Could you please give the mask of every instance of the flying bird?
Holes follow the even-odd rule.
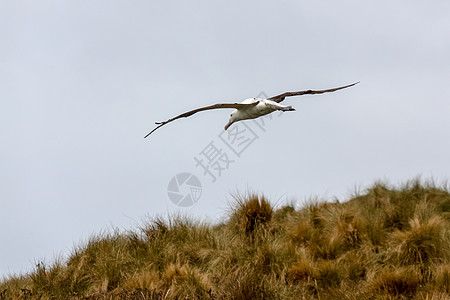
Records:
[[[235,122],[248,119],[254,119],[278,110],[283,112],[288,111],[296,111],[292,106],[285,106],[278,103],[282,102],[287,97],[309,94],[320,94],[335,91],[353,86],[359,83],[359,81],[355,83],[335,88],[323,90],[309,90],[293,92],[286,92],[266,99],[252,98],[247,99],[239,103],[220,103],[191,110],[162,122],[154,122],[158,126],[148,133],[144,138],[148,137],[152,133],[159,128],[177,119],[188,117],[198,112],[209,110],[227,108],[232,108],[236,109],[231,114],[228,122],[224,128],[226,130]]]

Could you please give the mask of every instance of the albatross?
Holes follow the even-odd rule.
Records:
[[[157,126],[143,138],[147,137],[159,128],[175,120],[188,117],[202,111],[227,108],[232,108],[236,109],[231,114],[228,122],[224,128],[226,130],[234,123],[242,120],[253,119],[269,114],[275,111],[296,111],[292,106],[285,106],[278,103],[282,102],[287,97],[309,94],[319,94],[332,92],[353,86],[359,83],[359,81],[348,85],[324,90],[308,90],[292,92],[286,92],[266,99],[252,98],[247,99],[239,103],[219,103],[191,110],[181,114],[162,122],[155,122]]]

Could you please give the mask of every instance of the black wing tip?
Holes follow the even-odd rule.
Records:
[[[342,88],[340,89],[350,87],[360,83],[360,81],[355,82],[344,86],[339,87]]]
[[[339,87],[333,90],[334,91],[339,90],[350,87],[355,86],[355,85],[360,83],[360,81],[356,81],[358,82],[354,82],[354,83]]]
[[[160,127],[158,127],[154,129],[146,135],[143,137],[146,138],[152,134],[155,130],[159,128]]]
[[[144,139],[148,137],[150,135],[155,131],[155,129],[153,130],[144,136]]]
[[[159,125],[151,131],[146,135],[143,137],[146,138],[159,128],[166,124],[167,123],[169,122],[166,121],[164,122],[155,122],[156,125]]]

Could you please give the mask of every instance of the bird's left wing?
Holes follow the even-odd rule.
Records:
[[[308,94],[320,94],[329,92],[333,92],[338,90],[350,87],[355,85],[359,83],[360,82],[357,82],[352,84],[340,87],[330,89],[322,90],[309,90],[293,92],[286,92],[282,94],[268,98],[268,100],[271,100],[278,103],[282,102],[286,97],[301,95]]]
[[[167,120],[168,121],[159,122],[154,122],[156,123],[154,124],[159,125],[155,128],[145,136],[143,137],[145,138],[149,136],[151,134],[156,130],[164,125],[173,121],[177,119],[182,118],[188,117],[198,112],[208,110],[227,108],[241,109],[257,105],[260,102],[258,101],[255,102],[247,104],[239,103],[220,103],[195,109],[186,112]]]

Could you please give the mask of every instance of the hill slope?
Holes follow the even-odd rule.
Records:
[[[39,263],[31,274],[9,277],[0,284],[0,299],[256,299],[447,299],[450,292],[450,195],[446,189],[414,181],[397,188],[376,184],[365,192],[343,203],[330,203],[312,202],[298,210],[288,205],[275,210],[264,196],[252,195],[238,197],[228,219],[216,226],[182,217],[173,217],[168,220],[156,219],[144,225],[137,231],[124,233],[114,232],[92,237],[87,243],[76,248],[68,260],[47,265]]]

